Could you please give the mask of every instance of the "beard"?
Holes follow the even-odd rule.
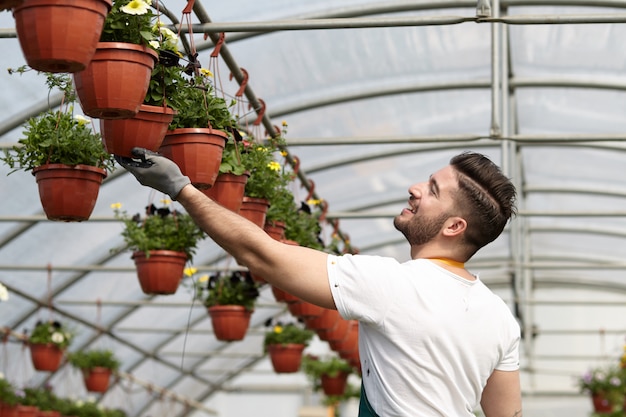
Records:
[[[418,246],[427,243],[437,236],[446,220],[451,216],[447,213],[441,213],[434,217],[427,217],[414,215],[409,219],[405,219],[400,216],[396,216],[394,219],[394,227],[403,234],[411,246],[417,245]]]

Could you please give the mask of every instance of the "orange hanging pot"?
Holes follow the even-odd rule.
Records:
[[[304,344],[278,344],[276,345],[269,345],[267,348],[273,368],[276,373],[294,373],[299,371],[303,353],[305,346]]]
[[[33,343],[29,345],[32,363],[34,368],[39,371],[48,371],[52,372],[56,371],[59,367],[65,351],[52,343],[44,344]]]
[[[347,380],[349,375],[347,372],[339,371],[336,376],[331,376],[327,374],[321,375],[320,380],[320,384],[325,395],[328,396],[340,396],[344,394],[347,386]]]
[[[263,228],[265,224],[265,219],[267,211],[269,207],[269,201],[266,199],[244,196],[242,199],[242,204],[238,213],[243,217],[249,220],[261,228]]]
[[[209,197],[224,207],[236,213],[239,213],[243,200],[248,174],[237,175],[229,173],[224,173],[218,175],[214,185],[210,189],[201,190]]]
[[[237,305],[221,305],[217,306],[212,306],[207,309],[210,316],[215,336],[219,341],[237,341],[242,340],[245,336],[249,327],[250,320],[252,312],[243,306]]]
[[[89,218],[95,206],[102,180],[107,176],[105,170],[97,167],[82,165],[71,166],[62,164],[47,164],[34,168],[32,172],[38,185],[40,200],[44,211],[49,220],[66,221],[83,221]]]
[[[112,4],[111,0],[25,0],[16,6],[13,11],[18,39],[25,58],[30,67],[39,71],[57,73],[72,73],[83,70],[88,66],[94,55],[103,29],[105,19]]]
[[[144,251],[137,251],[133,253],[132,258],[136,266],[137,274],[142,291],[146,294],[175,294],[182,278],[187,257],[185,253],[168,250],[151,250],[148,257]]]
[[[190,178],[193,185],[197,188],[203,190],[213,186],[218,176],[223,152],[227,138],[227,134],[220,130],[208,128],[178,128],[167,132],[158,152],[175,162],[180,168],[182,173]]]
[[[151,73],[158,58],[157,54],[153,49],[137,44],[118,42],[99,42],[95,53],[89,65],[83,70],[73,74],[76,91],[81,106],[85,114],[92,117],[102,119],[116,119],[133,117],[139,111],[148,90]]]
[[[88,369],[82,369],[83,377],[86,389],[91,392],[97,392],[102,393],[106,392],[109,386],[110,381],[110,377],[112,373],[111,369],[103,367],[95,367]]]
[[[163,141],[169,125],[173,119],[175,112],[176,111],[168,107],[158,106],[154,106],[142,104],[139,109],[138,113],[133,117],[125,119],[100,119],[100,131],[106,148],[108,153],[122,156],[131,157],[132,155],[131,150],[135,147],[141,147],[153,151],[158,151]]]
[[[284,222],[276,221],[266,222],[263,228],[269,236],[273,238],[273,239],[281,241],[285,239],[285,228],[286,226]]]
[[[318,306],[308,302],[298,299],[299,300],[293,303],[288,303],[288,309],[293,316],[304,319],[318,317],[324,312],[324,308]]]

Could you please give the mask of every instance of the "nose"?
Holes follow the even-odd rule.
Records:
[[[416,198],[420,198],[422,194],[424,185],[426,183],[416,183],[412,185],[411,185],[408,190],[410,197],[411,200]]]

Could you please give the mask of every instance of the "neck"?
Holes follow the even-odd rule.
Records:
[[[449,258],[437,257],[428,257],[430,258],[425,258],[427,259],[441,262],[450,266],[459,268],[464,269],[466,265],[462,262],[456,261]]]

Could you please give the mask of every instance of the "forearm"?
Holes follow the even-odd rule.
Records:
[[[233,256],[242,264],[271,283],[307,301],[329,308],[334,308],[326,273],[326,260],[327,254],[307,248],[288,245],[275,241],[265,231],[243,217],[219,205],[189,184],[183,188],[177,197],[178,201],[212,240]]]

